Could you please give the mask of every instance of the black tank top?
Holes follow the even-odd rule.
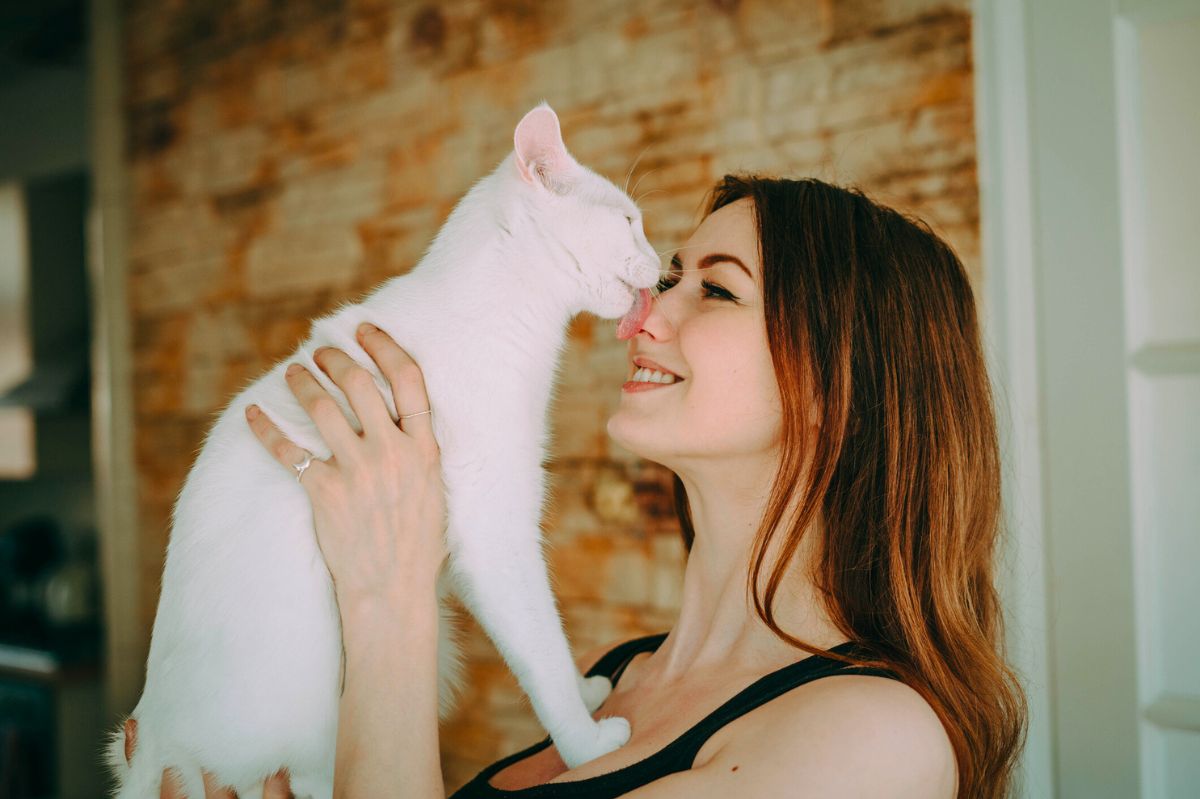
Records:
[[[783,667],[758,679],[659,751],[635,763],[607,773],[579,780],[530,786],[522,789],[506,790],[489,785],[488,780],[508,766],[551,746],[550,737],[489,765],[448,799],[500,799],[505,796],[523,799],[548,799],[562,797],[582,799],[606,799],[619,796],[667,775],[691,769],[694,758],[706,741],[721,727],[791,689],[812,681],[836,674],[865,674],[899,679],[894,673],[880,669],[849,666],[841,662],[813,655]],[[628,663],[639,653],[657,650],[668,633],[660,633],[624,642],[606,653],[584,676],[606,675],[615,686]],[[853,653],[854,643],[846,642],[830,649],[835,653],[847,655]]]

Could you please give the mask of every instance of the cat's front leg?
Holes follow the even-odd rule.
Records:
[[[552,591],[542,550],[540,519],[544,479],[540,462],[513,463],[512,448],[504,465],[503,479],[481,479],[477,476],[447,474],[449,523],[447,535],[451,569],[460,599],[485,630],[530,699],[533,709],[567,766],[574,768],[622,746],[629,739],[630,727],[625,718],[611,717],[594,720],[590,714],[602,699],[594,677],[583,683],[571,654]]]

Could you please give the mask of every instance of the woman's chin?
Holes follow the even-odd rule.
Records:
[[[657,462],[657,454],[643,437],[638,436],[635,432],[624,428],[622,414],[619,410],[611,416],[606,424],[606,431],[610,440],[637,457]]]
[[[625,424],[622,411],[618,410],[606,421],[606,432],[608,436],[613,442],[630,451],[636,453],[637,438],[626,435]]]

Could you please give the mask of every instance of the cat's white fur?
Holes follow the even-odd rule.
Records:
[[[287,363],[302,362],[339,403],[355,429],[362,430],[343,394],[312,361],[311,353],[323,344],[340,348],[373,374],[394,419],[398,414],[387,382],[355,339],[356,326],[367,320],[386,331],[418,362],[427,384],[447,495],[447,565],[437,583],[443,610],[439,644],[439,708],[444,720],[461,689],[461,662],[445,597],[455,592],[491,637],[568,765],[573,767],[624,745],[631,730],[625,718],[590,718],[612,687],[602,676],[584,680],[574,664],[548,578],[540,526],[547,481],[543,465],[549,443],[548,412],[568,321],[580,311],[615,319],[630,310],[636,289],[652,287],[659,278],[659,259],[643,233],[640,212],[623,191],[571,158],[562,142],[557,115],[544,102],[524,117],[514,133],[514,150],[461,200],[413,271],[389,280],[365,297],[313,322],[309,338],[290,356],[236,395],[211,428],[175,504],[143,695],[131,715],[137,722],[136,750],[127,765],[122,726],[112,732],[103,747],[121,799],[157,798],[163,767],[178,766],[190,799],[203,797],[201,767],[248,799],[260,795],[264,777],[286,766],[295,795],[331,798],[342,657],[339,619],[332,584],[313,532],[310,501],[294,475],[271,457],[249,429],[242,410],[256,402],[290,440],[325,459],[332,454],[282,378]]]

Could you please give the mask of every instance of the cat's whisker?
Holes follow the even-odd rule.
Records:
[[[647,144],[635,159],[635,160],[631,166],[626,178],[623,191],[628,195],[628,185],[637,165],[646,151],[650,148],[651,144]]]
[[[665,189],[654,189],[647,192],[642,195],[635,200],[635,204],[636,204],[645,198],[655,193],[661,193],[665,192]]]
[[[661,168],[661,167],[655,167],[642,174],[639,178],[635,183],[633,188],[630,192],[631,194],[636,193],[638,187],[643,179],[647,176],[651,174]]]
[[[674,248],[668,248],[661,251],[656,251],[660,258],[668,253],[672,256],[686,249],[695,249],[704,245],[694,244],[692,245],[686,245]]]

